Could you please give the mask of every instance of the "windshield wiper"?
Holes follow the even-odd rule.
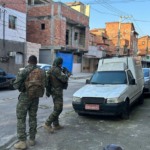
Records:
[[[100,83],[94,82],[89,82],[92,84],[98,84]]]

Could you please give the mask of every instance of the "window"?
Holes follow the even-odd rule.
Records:
[[[9,28],[12,29],[16,29],[16,21],[17,17],[10,15],[9,16]]]
[[[127,71],[127,72],[129,83],[133,81],[131,80],[134,79],[134,78],[130,70]]]
[[[69,30],[66,30],[66,45],[69,45]]]
[[[41,30],[44,30],[45,28],[45,24],[43,22],[41,25]]]
[[[92,76],[91,81],[92,84],[126,84],[127,82],[126,74],[125,71],[99,71],[101,72],[97,72]]]
[[[78,38],[78,33],[76,31],[74,35],[74,40],[77,40]]]
[[[23,54],[21,53],[17,53],[15,59],[15,63],[18,64],[23,64]]]

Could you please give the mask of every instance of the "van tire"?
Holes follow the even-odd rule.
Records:
[[[138,104],[142,105],[144,102],[144,96],[143,91],[138,100]]]
[[[82,113],[78,113],[79,116],[84,116],[86,115]]]
[[[126,120],[129,119],[130,111],[130,107],[129,100],[126,100],[124,104],[124,109],[121,115],[121,118]]]

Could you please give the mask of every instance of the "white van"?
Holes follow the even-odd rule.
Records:
[[[121,115],[123,119],[128,119],[129,117],[130,107],[133,103],[137,101],[142,104],[144,100],[143,96],[144,80],[142,69],[141,61],[141,57],[112,57],[114,58],[101,59],[99,60],[98,69],[93,75],[90,80],[88,80],[86,85],[77,91],[73,94],[73,100],[72,104],[74,109],[79,115],[87,114],[114,115]]]

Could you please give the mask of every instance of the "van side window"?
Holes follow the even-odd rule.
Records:
[[[134,80],[134,78],[131,71],[129,70],[128,69],[127,74],[129,82],[130,83],[133,78]]]

